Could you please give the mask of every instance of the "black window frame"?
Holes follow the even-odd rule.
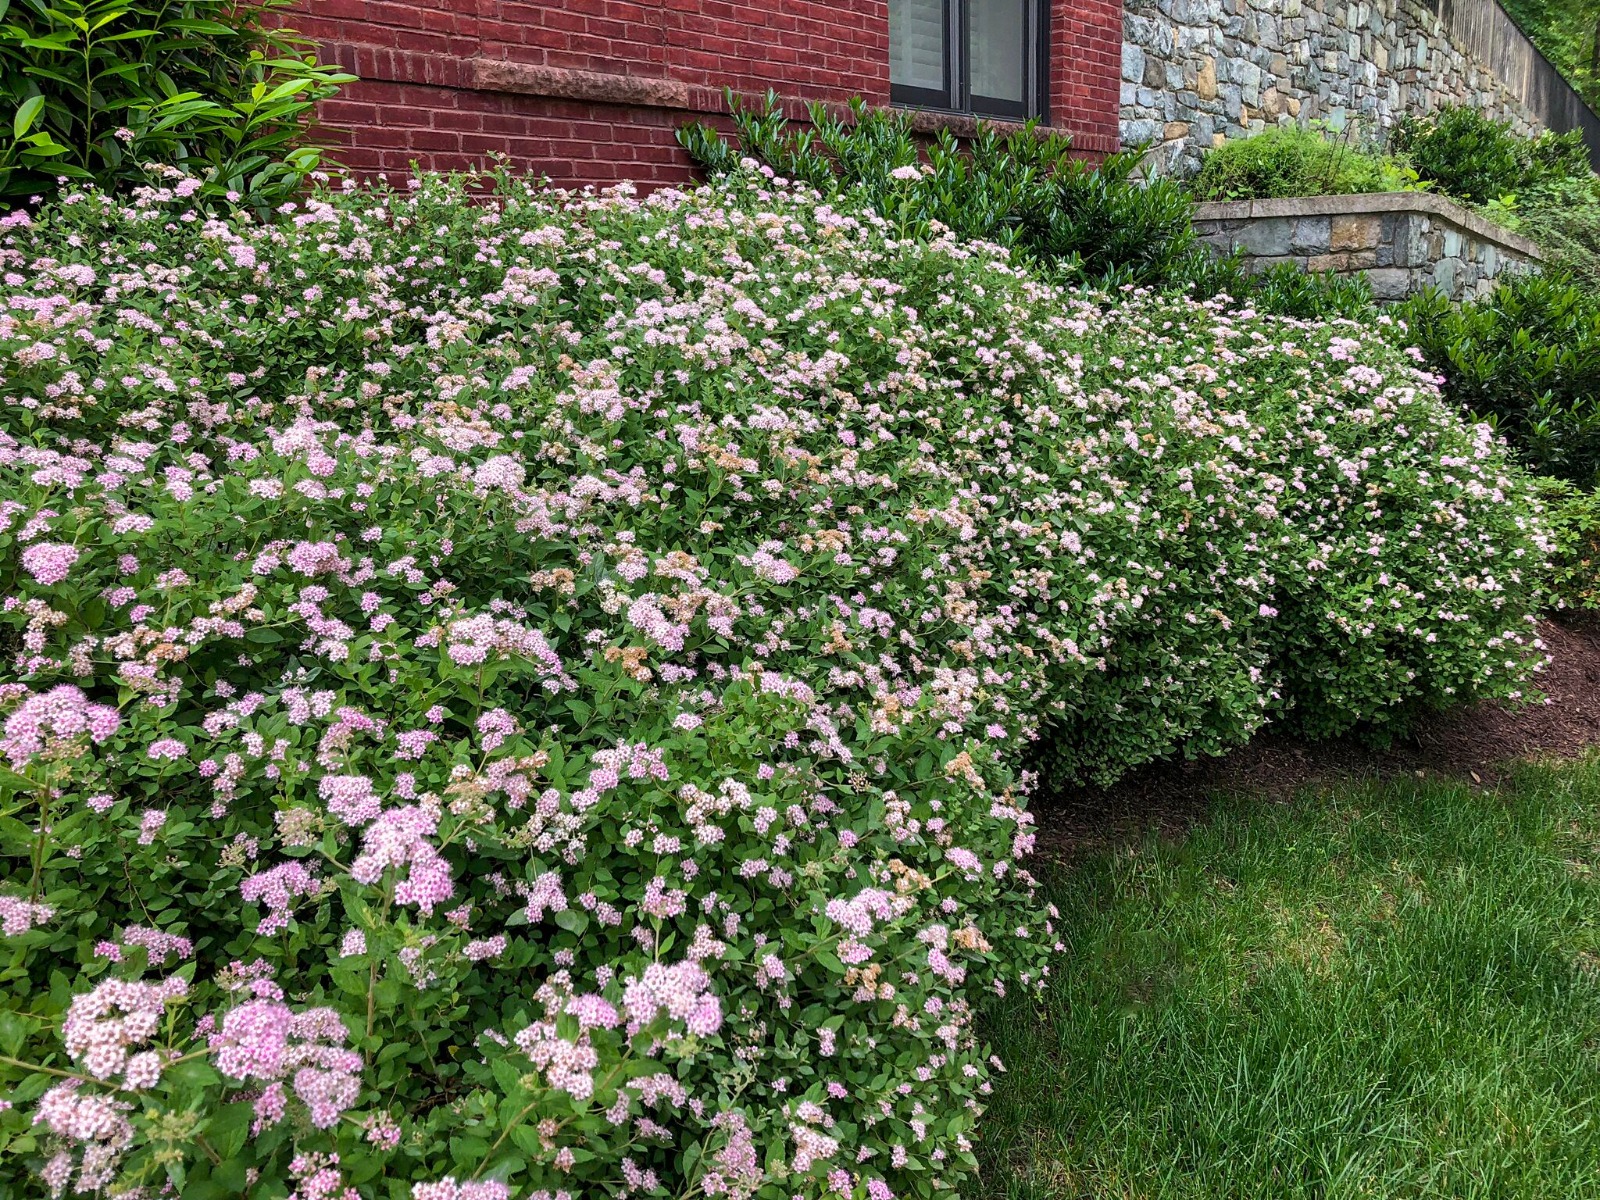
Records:
[[[1009,121],[1039,120],[1043,124],[1049,124],[1049,82],[1050,0],[1026,0],[1024,7],[1025,25],[1023,62],[1025,73],[1023,92],[1025,97],[1021,102],[972,95],[970,83],[970,39],[969,0],[942,0],[945,33],[944,86],[936,90],[891,83],[890,98],[892,105]]]

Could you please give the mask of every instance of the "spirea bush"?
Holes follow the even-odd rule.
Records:
[[[1033,747],[1063,776],[1108,775],[1176,747],[1219,749],[1277,716],[1326,732],[1451,699],[1518,694],[1535,656],[1530,625],[1545,548],[1537,505],[1486,429],[1463,424],[1382,326],[1317,325],[1132,294],[1116,309],[1045,287],[991,245],[896,240],[880,217],[833,210],[813,193],[745,175],[716,190],[560,197],[507,180],[483,203],[446,181],[310,198],[268,226],[196,213],[186,182],[121,201],[90,194],[5,221],[0,329],[0,733],[0,1156],[7,1183],[35,1193],[451,1200],[975,1195],[973,1129],[995,1069],[973,1027],[982,996],[1038,986],[1060,945],[1026,868]]]

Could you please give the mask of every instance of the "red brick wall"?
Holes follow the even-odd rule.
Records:
[[[1049,84],[1051,124],[1072,133],[1078,148],[1101,155],[1119,149],[1119,120],[1123,35],[1123,0],[1051,0],[1050,23],[1051,39]]]
[[[773,87],[791,104],[809,100],[841,102],[859,94],[876,105],[888,102],[888,0],[303,0],[291,24],[322,44],[323,56],[362,77],[322,109],[343,162],[357,170],[405,173],[414,160],[426,168],[451,169],[482,162],[489,153],[508,154],[516,168],[547,173],[557,184],[606,183],[628,178],[646,184],[676,183],[691,178],[690,163],[672,136],[682,124],[724,112],[723,86],[754,95]],[[1051,123],[1072,133],[1080,150],[1097,155],[1116,149],[1123,0],[1052,0]]]

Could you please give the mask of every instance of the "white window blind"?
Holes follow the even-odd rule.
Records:
[[[947,33],[944,0],[889,0],[891,61],[890,74],[892,85],[941,90],[946,86],[945,71]]]
[[[1025,99],[1026,79],[1027,29],[1026,0],[968,0],[970,59],[970,86],[973,95],[1021,103]]]

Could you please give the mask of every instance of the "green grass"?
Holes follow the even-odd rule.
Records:
[[[982,1127],[986,1197],[1057,1198],[1481,1197],[1496,1200],[1600,1197],[1600,759],[1578,766],[1523,769],[1498,792],[1423,780],[1309,793],[1290,805],[1247,799],[1223,800],[1215,816],[1177,842],[1152,839],[1076,867],[1052,882],[1069,950],[1045,999],[1004,1001],[989,1014],[988,1035],[1007,1066]]]

